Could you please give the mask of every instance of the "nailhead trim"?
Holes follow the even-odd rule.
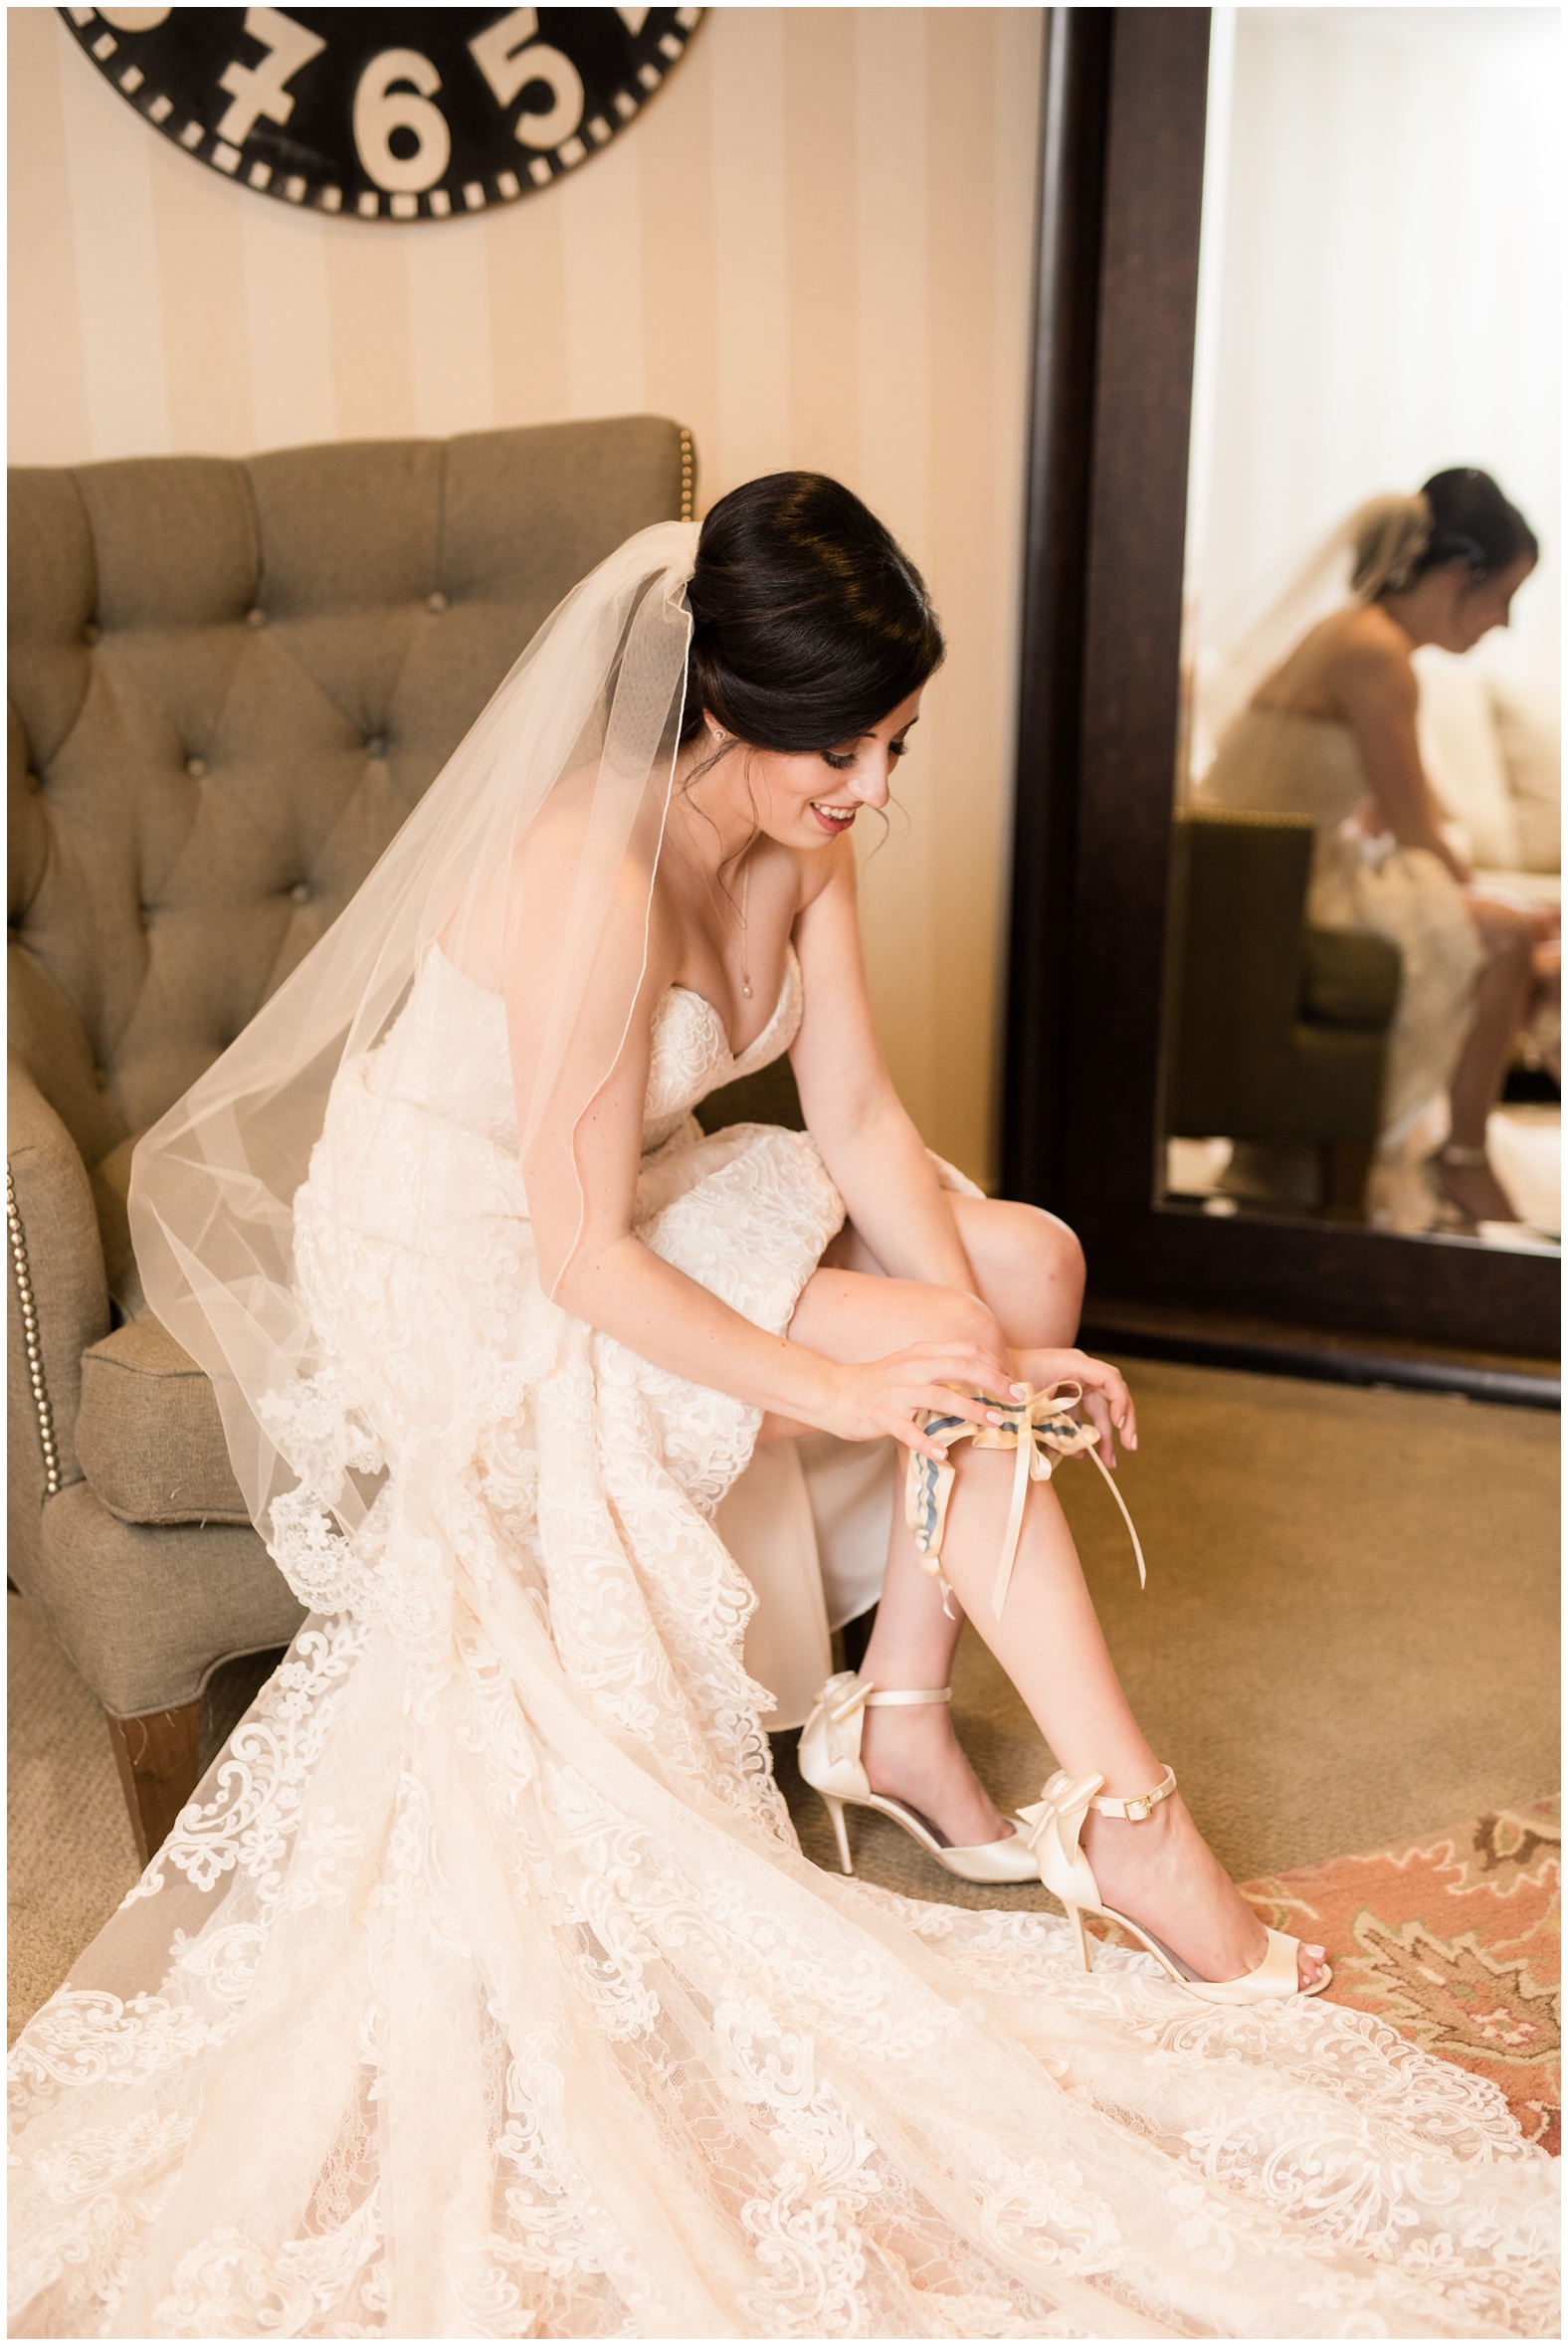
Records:
[[[53,1413],[46,1382],[36,1305],[27,1253],[25,1234],[17,1202],[13,1176],[7,1167],[7,1221],[13,1268],[18,1291],[29,1377],[33,1395],[44,1462],[46,1496],[56,1495],[62,1486],[58,1449],[55,1438]]]
[[[694,516],[695,457],[692,435],[686,427],[680,427],[681,460],[681,520],[689,522]]]

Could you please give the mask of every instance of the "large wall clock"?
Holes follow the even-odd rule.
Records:
[[[221,174],[288,204],[374,222],[450,218],[516,200],[579,166],[629,122],[677,63],[703,12],[700,8],[471,9],[459,8],[220,9],[162,7],[61,10],[84,51],[122,97],[171,141]]]

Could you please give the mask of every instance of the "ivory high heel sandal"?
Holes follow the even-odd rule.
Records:
[[[1319,1994],[1333,1976],[1327,1965],[1311,1987],[1300,1988],[1297,1961],[1300,1941],[1266,1926],[1269,1945],[1262,1961],[1251,1973],[1233,1981],[1207,1982],[1151,1932],[1120,1912],[1103,1905],[1093,1871],[1078,1843],[1088,1808],[1139,1824],[1177,1788],[1174,1773],[1167,1765],[1162,1782],[1152,1792],[1127,1801],[1098,1797],[1103,1776],[1073,1777],[1061,1769],[1048,1781],[1041,1801],[1018,1812],[1029,1828],[1028,1843],[1038,1859],[1040,1880],[1062,1902],[1073,1930],[1080,1970],[1091,1969],[1091,1939],[1084,1926],[1084,1913],[1097,1913],[1124,1929],[1154,1956],[1168,1976],[1193,1997],[1214,2005],[1244,2006]]]
[[[851,1875],[853,1866],[844,1817],[845,1805],[870,1807],[900,1825],[949,1874],[976,1883],[1026,1882],[1038,1878],[1037,1861],[1023,1833],[1015,1833],[993,1843],[954,1849],[931,1821],[903,1802],[874,1792],[860,1755],[865,1710],[869,1707],[943,1703],[951,1701],[951,1689],[877,1689],[873,1682],[848,1671],[837,1673],[822,1687],[801,1734],[797,1758],[802,1779],[820,1795],[832,1819],[843,1871]]]

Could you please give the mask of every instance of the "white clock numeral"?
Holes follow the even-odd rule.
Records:
[[[451,132],[442,111],[429,100],[442,86],[440,74],[430,60],[416,51],[396,49],[381,53],[367,65],[357,86],[353,107],[353,131],[361,164],[376,186],[395,193],[417,194],[429,188],[445,174],[451,155]],[[412,132],[418,143],[414,154],[405,158],[392,152],[390,134],[399,128]],[[392,87],[398,82],[414,84],[413,91]]]
[[[523,145],[539,149],[555,147],[577,130],[584,112],[586,92],[576,66],[561,51],[537,41],[537,13],[531,6],[516,8],[469,42],[469,48],[499,105],[508,106],[530,81],[541,82],[550,90],[554,102],[546,112],[522,111],[514,124],[514,136]]]
[[[507,106],[529,80],[531,68],[522,61],[522,52],[537,34],[537,13],[531,6],[515,8],[469,42],[470,51],[500,106]]]
[[[101,8],[97,13],[116,31],[127,34],[135,34],[153,30],[167,19],[173,11],[168,7],[155,8]],[[92,10],[82,12],[85,19],[91,18]]]
[[[219,86],[233,100],[217,126],[217,136],[236,145],[244,144],[261,115],[281,125],[290,120],[295,100],[284,86],[302,67],[325,48],[325,42],[280,10],[256,6],[246,10],[245,32],[270,52],[261,65],[252,67],[232,61],[219,78]]]
[[[650,12],[649,7],[617,7],[616,12],[634,38],[641,33]]]

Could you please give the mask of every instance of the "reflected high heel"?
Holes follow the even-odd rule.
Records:
[[[1177,1787],[1173,1771],[1167,1766],[1162,1783],[1150,1793],[1125,1802],[1098,1796],[1103,1776],[1073,1777],[1061,1769],[1048,1781],[1040,1802],[1018,1812],[1029,1829],[1029,1845],[1038,1859],[1040,1879],[1064,1907],[1073,1930],[1079,1970],[1090,1970],[1092,1941],[1084,1926],[1084,1915],[1092,1912],[1116,1923],[1152,1954],[1172,1981],[1192,1996],[1212,2005],[1241,2006],[1317,1995],[1333,1976],[1327,1965],[1311,1987],[1300,1987],[1297,1960],[1300,1942],[1266,1925],[1269,1946],[1261,1963],[1241,1979],[1208,1983],[1158,1938],[1126,1915],[1103,1904],[1092,1869],[1078,1843],[1088,1808],[1135,1823],[1143,1822]]]
[[[1022,1832],[990,1844],[954,1849],[933,1822],[906,1804],[874,1792],[860,1755],[865,1710],[870,1707],[951,1702],[951,1689],[879,1689],[855,1672],[839,1672],[821,1688],[800,1736],[798,1763],[801,1776],[821,1797],[833,1823],[843,1872],[854,1872],[844,1815],[846,1805],[873,1808],[898,1825],[951,1875],[975,1883],[1030,1882],[1038,1877],[1038,1864]]]

